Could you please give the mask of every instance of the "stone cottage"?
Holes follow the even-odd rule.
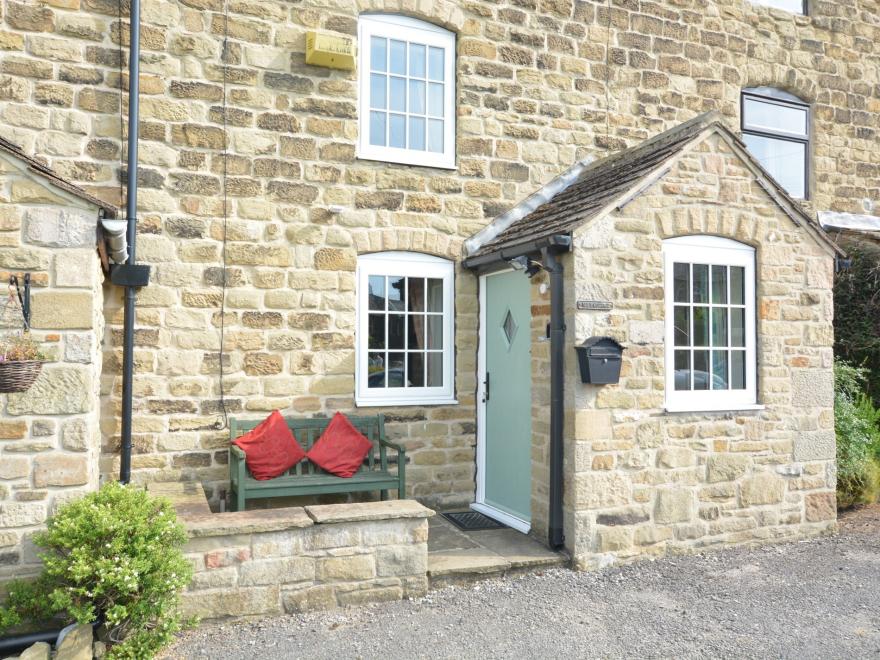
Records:
[[[836,254],[815,223],[818,211],[871,214],[878,191],[878,22],[874,3],[727,0],[611,3],[585,0],[300,0],[143,0],[141,18],[138,261],[151,266],[150,284],[137,292],[132,475],[136,482],[199,481],[217,508],[227,489],[228,416],[259,418],[276,409],[302,417],[354,411],[385,412],[392,439],[408,447],[408,495],[436,508],[475,505],[523,530],[565,545],[580,565],[698,547],[817,533],[834,527],[830,285]],[[0,137],[103,204],[124,205],[128,5],[98,0],[8,0],[0,28]],[[29,451],[28,464],[0,477],[1,577],[34,566],[25,538],[63,496],[39,479],[38,462],[62,447],[71,411],[47,423],[37,411],[24,413],[7,397],[2,422],[16,427],[16,437],[0,441],[0,464]],[[102,446],[84,487],[119,474],[122,294],[107,278],[100,288],[95,278],[93,338],[101,350],[98,405],[87,422]],[[495,465],[485,438],[491,408],[528,380],[529,414],[527,452]],[[581,384],[574,346],[601,335],[624,345],[620,383],[602,386]],[[0,267],[49,278],[49,261],[23,262],[15,249],[1,248]],[[532,357],[492,378],[486,364],[522,350]],[[560,281],[566,302],[548,339],[547,325]],[[531,251],[512,254],[511,232],[532,237]],[[34,315],[65,316],[67,307],[46,309],[35,295]],[[532,275],[491,274],[510,260]],[[10,225],[8,240],[25,241],[28,223]],[[318,36],[337,55],[314,60]],[[67,259],[67,247],[56,245],[52,260]],[[57,333],[34,326],[47,345]]]

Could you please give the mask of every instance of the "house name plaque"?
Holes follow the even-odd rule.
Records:
[[[608,301],[592,300],[577,300],[577,310],[594,311],[609,311],[613,309],[613,303]]]

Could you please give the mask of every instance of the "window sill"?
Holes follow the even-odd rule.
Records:
[[[355,155],[358,160],[382,163],[389,165],[401,165],[455,171],[458,169],[454,156],[449,161],[449,158],[432,158],[427,160],[420,155],[428,152],[419,152],[411,158],[404,156],[397,156],[359,152]]]
[[[454,398],[436,398],[398,398],[390,397],[386,399],[378,400],[369,399],[367,400],[355,398],[356,407],[390,407],[413,406],[429,406],[456,405],[460,402]]]
[[[766,406],[759,404],[745,404],[747,405],[729,406],[716,405],[702,406],[682,406],[668,405],[663,409],[668,413],[687,413],[710,412],[738,412],[759,411],[764,410]]]

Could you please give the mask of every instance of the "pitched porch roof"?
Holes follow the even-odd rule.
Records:
[[[674,160],[689,148],[713,134],[719,134],[744,162],[760,185],[781,209],[798,225],[803,227],[832,254],[843,255],[842,251],[813,219],[749,153],[745,145],[724,123],[719,113],[710,111],[630,148],[591,163],[580,162],[547,184],[465,242],[465,265],[476,266],[496,255],[500,258],[510,258],[527,251],[538,242],[562,234],[568,234],[583,223],[596,219],[621,206],[648,188],[670,169]]]

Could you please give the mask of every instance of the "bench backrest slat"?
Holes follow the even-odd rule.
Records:
[[[379,468],[387,471],[387,460],[386,447],[379,442],[379,438],[385,439],[383,414],[375,416],[347,416],[355,427],[371,441],[372,447],[358,471],[374,471],[377,467],[375,452],[378,446],[379,454]],[[308,452],[318,440],[331,420],[327,418],[305,418],[285,417],[285,421],[304,450]],[[251,420],[230,418],[230,439],[233,440],[258,426],[263,420]],[[287,474],[299,476],[304,475],[327,474],[311,461],[303,460],[289,470]]]

